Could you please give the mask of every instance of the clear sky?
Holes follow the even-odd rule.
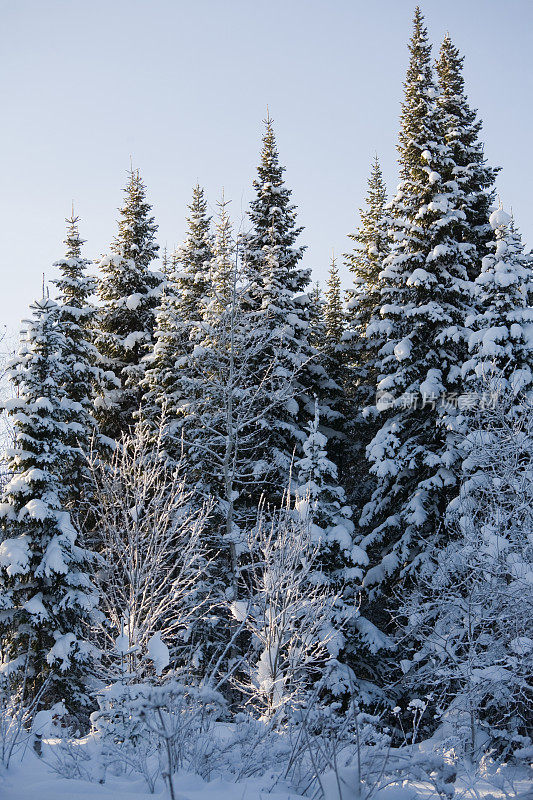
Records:
[[[12,330],[26,314],[29,302],[40,293],[42,271],[54,278],[52,262],[63,254],[64,220],[74,199],[89,258],[105,253],[116,229],[116,213],[130,160],[141,169],[158,224],[160,244],[171,247],[183,238],[186,207],[195,181],[205,186],[213,211],[223,186],[237,223],[246,209],[259,152],[266,105],[274,119],[281,159],[305,230],[301,241],[309,246],[305,259],[316,279],[324,280],[333,247],[339,255],[350,247],[346,236],[356,225],[372,156],[378,152],[390,191],[396,186],[396,139],[414,2],[401,0],[125,0],[0,0],[1,183],[0,200],[2,277],[0,319]],[[426,0],[421,4],[436,52],[446,31],[465,56],[465,76],[470,100],[484,120],[485,153],[490,163],[504,166],[497,185],[505,209],[511,206],[528,247],[533,244],[531,173],[533,6],[531,0]]]

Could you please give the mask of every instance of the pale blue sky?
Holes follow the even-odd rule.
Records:
[[[306,262],[318,280],[325,277],[332,248],[340,255],[350,246],[346,235],[357,225],[357,208],[363,203],[370,160],[378,152],[390,191],[397,184],[395,146],[414,2],[403,0],[51,0],[0,0],[1,100],[0,151],[3,155],[0,200],[2,285],[0,319],[13,329],[27,312],[28,303],[39,293],[42,272],[54,278],[51,263],[63,254],[64,220],[74,199],[88,256],[95,258],[106,251],[116,228],[116,214],[131,154],[143,174],[159,227],[159,242],[170,247],[182,240],[187,203],[196,180],[206,187],[213,211],[223,186],[237,221],[245,210],[258,157],[266,104],[274,119],[282,162],[305,229],[301,242],[308,245]],[[504,166],[498,184],[502,203],[513,210],[528,246],[533,244],[531,173],[533,3],[529,0],[427,0],[421,5],[436,51],[446,31],[466,56],[465,75],[470,99],[483,119],[488,162]]]

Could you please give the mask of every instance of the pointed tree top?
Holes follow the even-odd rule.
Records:
[[[439,75],[441,86],[445,91],[447,87],[450,94],[461,94],[464,89],[464,80],[462,72],[464,57],[460,55],[459,49],[453,44],[449,34],[446,34],[442,42],[439,53],[439,57],[436,62],[437,71]]]
[[[383,182],[383,176],[380,162],[377,153],[376,153],[371,164],[370,178],[369,176],[368,182],[369,186],[370,186],[377,182],[385,188]]]
[[[78,224],[80,218],[74,214],[74,203],[72,203],[71,217],[65,219],[67,226],[67,235],[64,243],[66,246],[66,258],[81,258],[81,248],[85,241],[80,238]]]
[[[423,14],[417,5],[415,11],[413,21],[413,32],[410,41],[409,47],[412,57],[414,57],[422,63],[426,60],[429,64],[429,58],[431,51],[431,45],[428,41],[428,33]]]
[[[336,343],[340,342],[344,328],[344,315],[341,294],[341,283],[334,253],[332,255],[327,282],[326,300],[324,310],[324,318],[326,326],[326,335],[329,340]]]
[[[413,24],[415,29],[419,29],[425,28],[424,23],[425,22],[423,13],[422,12],[420,6],[416,5],[413,17]]]
[[[119,209],[119,230],[111,246],[111,250],[119,255],[133,260],[138,268],[147,270],[151,262],[157,255],[159,247],[155,240],[157,226],[151,213],[152,207],[146,198],[146,187],[141,177],[139,169],[134,169],[131,164],[128,173],[128,181],[124,191],[125,198],[123,207]]]
[[[264,169],[267,165],[273,167],[278,167],[278,163],[279,155],[277,150],[276,139],[273,124],[273,120],[270,116],[267,107],[267,117],[262,121],[265,125],[265,130],[262,141],[263,142],[262,153],[262,165]]]

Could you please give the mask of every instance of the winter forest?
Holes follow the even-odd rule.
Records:
[[[251,204],[241,221],[222,192],[213,215],[202,185],[192,187],[185,240],[175,250],[160,248],[149,190],[135,161],[127,175],[115,237],[101,261],[86,258],[83,224],[73,207],[56,265],[60,278],[47,282],[27,313],[17,351],[7,364],[0,505],[0,798],[27,800],[41,781],[53,798],[158,797],[179,800],[237,799],[390,800],[533,797],[533,255],[525,250],[512,213],[497,200],[499,167],[485,160],[481,122],[463,79],[463,56],[448,35],[433,48],[421,10],[415,9],[403,92],[396,192],[389,197],[378,157],[371,162],[360,226],[350,234],[351,251],[333,257],[325,290],[314,284],[305,263],[305,239],[276,140],[275,108],[266,114]],[[338,263],[348,264],[352,284],[343,290]]]

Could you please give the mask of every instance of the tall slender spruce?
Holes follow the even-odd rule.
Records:
[[[98,409],[99,422],[103,433],[108,437],[117,438],[131,427],[142,398],[141,382],[144,376],[145,363],[143,358],[153,345],[154,311],[161,292],[161,275],[149,269],[159,249],[155,241],[156,227],[146,195],[146,190],[138,170],[131,169],[125,191],[125,202],[120,211],[119,230],[111,248],[113,254],[104,258],[100,263],[101,275],[98,285],[98,293],[101,303],[98,334],[96,343],[102,358],[102,367],[116,377],[117,385],[111,389],[102,391]]]
[[[347,358],[352,368],[350,394],[357,397],[357,405],[363,408],[371,404],[377,383],[376,366],[377,355],[383,343],[383,337],[377,337],[372,329],[367,333],[370,324],[381,319],[380,313],[382,304],[379,278],[384,262],[390,251],[390,241],[389,237],[390,217],[386,207],[387,200],[386,189],[377,155],[372,163],[365,209],[360,209],[360,227],[348,237],[354,242],[354,249],[345,256],[346,263],[353,276],[353,287],[348,294],[348,307],[347,311],[348,325],[346,340]]]
[[[62,403],[69,365],[62,360],[67,346],[61,330],[59,308],[51,299],[44,298],[32,306],[33,316],[23,334],[19,354],[12,364],[9,374],[19,396],[9,403],[8,410],[14,425],[15,439],[10,462],[11,479],[4,489],[0,513],[2,536],[0,547],[0,633],[3,668],[15,687],[25,690],[27,700],[40,694],[43,704],[48,705],[63,699],[70,711],[76,713],[90,705],[86,681],[92,667],[94,649],[86,638],[98,597],[88,575],[91,555],[78,545],[76,532],[61,500],[74,456],[65,433],[69,424],[69,404]]]
[[[390,240],[389,236],[390,216],[386,206],[387,200],[386,190],[377,154],[371,166],[365,209],[360,209],[360,225],[349,237],[354,243],[353,250],[345,255],[346,263],[353,277],[353,288],[347,293],[346,330],[343,339],[345,366],[345,388],[351,413],[347,414],[346,426],[351,442],[350,457],[346,460],[345,479],[351,500],[360,508],[369,497],[373,481],[367,477],[363,478],[367,472],[365,450],[379,427],[374,409],[376,390],[380,366],[380,351],[387,337],[382,331],[378,334],[372,324],[381,320],[381,289],[380,276],[384,262],[390,251]]]
[[[210,228],[211,218],[207,214],[207,206],[203,189],[195,185],[187,219],[188,228],[184,244],[175,251],[167,267],[165,287],[155,312],[154,348],[145,358],[146,371],[143,383],[143,414],[158,430],[160,421],[163,415],[166,421],[163,431],[164,440],[163,447],[173,461],[179,460],[182,450],[182,443],[175,421],[181,413],[183,398],[181,383],[183,375],[187,373],[193,346],[193,330],[203,315],[210,290],[210,273],[213,254],[213,243]]]
[[[327,425],[339,415],[327,402],[328,377],[317,351],[310,343],[313,314],[307,289],[310,277],[309,271],[299,266],[306,248],[295,246],[302,229],[296,224],[296,210],[291,201],[291,190],[285,185],[274,133],[272,120],[269,116],[265,122],[265,131],[257,177],[253,184],[255,193],[250,209],[251,230],[242,241],[242,255],[248,286],[248,309],[255,314],[254,325],[273,344],[257,355],[256,372],[259,383],[269,372],[275,359],[278,363],[278,375],[284,373],[291,390],[291,397],[274,409],[275,403],[260,432],[254,457],[258,466],[258,479],[256,487],[256,501],[263,493],[271,502],[278,503],[288,485],[293,457],[302,454],[301,447],[306,438],[305,425],[314,415],[314,397],[318,396],[321,404],[320,415]],[[261,479],[260,464],[270,464],[274,469],[269,468]]]
[[[93,329],[96,310],[89,300],[95,289],[95,279],[86,274],[90,261],[82,256],[82,246],[85,242],[80,238],[78,226],[79,219],[73,212],[68,221],[65,257],[53,265],[59,269],[61,277],[53,282],[59,291],[57,300],[59,305],[57,323],[63,336],[64,348],[62,355],[62,376],[60,384],[66,428],[66,437],[69,444],[72,461],[68,469],[69,481],[63,488],[61,498],[68,508],[78,512],[90,502],[90,483],[87,465],[87,460],[97,428],[93,405],[95,388],[101,374],[97,367],[98,353],[93,342]]]
[[[381,320],[372,322],[366,332],[384,339],[376,369],[381,377],[377,387],[381,397],[376,404],[382,426],[366,449],[371,471],[376,479],[376,487],[360,518],[366,533],[363,542],[371,561],[364,581],[371,598],[385,587],[430,568],[432,547],[442,534],[447,505],[456,488],[460,466],[456,437],[461,418],[450,397],[461,390],[461,369],[466,356],[464,323],[471,290],[467,271],[472,268],[471,248],[465,248],[461,240],[464,196],[456,179],[453,155],[447,144],[431,66],[431,50],[421,12],[417,7],[410,47],[410,60],[405,86],[399,149],[402,181],[391,205],[393,247],[381,273]],[[375,605],[376,620],[381,614]]]

